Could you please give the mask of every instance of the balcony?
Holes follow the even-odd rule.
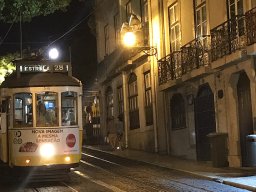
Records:
[[[202,37],[195,39],[182,47],[181,48],[181,53],[182,69],[182,73],[183,75],[188,73],[194,70],[204,66],[208,66],[209,64],[210,42],[210,36],[202,36]]]
[[[181,47],[180,51],[172,53],[163,58],[158,61],[159,85],[163,85],[171,80],[176,80],[180,78],[184,81],[184,76],[188,76],[188,78],[191,78],[204,72],[205,71],[194,72],[204,68],[211,65],[212,68],[216,68],[216,66],[223,65],[236,59],[242,57],[244,53],[248,52],[248,46],[246,51],[246,46],[252,45],[253,47],[256,42],[256,8],[249,11],[244,15],[235,17],[223,23],[216,27],[211,30],[211,36],[205,36],[195,39],[187,44]],[[251,52],[256,53],[256,46],[251,48]],[[220,60],[221,58],[226,57],[225,61]],[[221,61],[216,62],[217,60]]]
[[[214,28],[210,31],[211,35],[211,60],[212,62],[217,60],[225,56],[235,52],[238,50],[245,50],[246,45],[246,41],[245,20],[245,16],[243,15],[241,16],[237,16],[232,19],[228,20],[220,25]]]
[[[185,75],[190,74],[197,69],[204,67],[209,65],[209,43],[210,39],[209,36],[204,36],[199,38],[195,39],[182,47],[180,51],[174,52],[159,60],[158,63],[159,85],[161,85],[170,81],[171,80],[176,80],[180,78]]]
[[[250,55],[255,55],[256,53],[256,48],[254,44],[256,43],[256,7],[245,13],[246,28],[247,44],[247,53]]]
[[[160,85],[169,82],[170,80],[174,80],[177,79],[181,77],[181,71],[182,73],[181,66],[181,53],[179,52],[175,52],[171,54],[170,54],[163,58],[158,61],[158,65],[159,83]]]

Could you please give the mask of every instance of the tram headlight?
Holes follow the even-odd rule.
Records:
[[[40,148],[40,155],[43,157],[48,158],[52,157],[55,153],[55,149],[53,145],[54,144],[49,143],[45,143],[41,145]]]
[[[30,163],[30,159],[26,159],[25,163],[26,161],[26,164],[29,164]]]
[[[68,156],[66,156],[65,159],[66,162],[70,162],[71,158]]]

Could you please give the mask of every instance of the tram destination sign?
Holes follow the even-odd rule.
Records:
[[[21,73],[31,73],[36,72],[34,73],[43,72],[67,72],[71,69],[68,68],[70,67],[69,63],[64,63],[58,62],[60,63],[30,63],[26,64],[26,63],[19,64],[18,69]]]

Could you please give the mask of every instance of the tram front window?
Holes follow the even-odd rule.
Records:
[[[61,107],[62,121],[62,125],[65,126],[73,125],[77,125],[77,94],[78,93],[69,91],[67,92],[63,92],[61,95]]]
[[[57,113],[58,115],[57,106],[57,93],[53,92],[44,92],[36,94],[36,100],[37,98],[36,104],[37,104],[36,108],[37,112],[36,117],[36,125],[39,126],[45,127],[52,126],[58,126],[58,120]]]
[[[18,127],[31,126],[33,125],[33,121],[32,100],[32,94],[30,93],[16,93],[14,96],[14,127]]]

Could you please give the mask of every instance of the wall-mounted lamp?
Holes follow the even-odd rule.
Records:
[[[140,46],[143,44],[142,35],[142,27],[141,22],[137,17],[137,16],[133,14],[130,16],[129,23],[125,22],[122,24],[121,31],[121,40],[123,45],[128,48],[136,48],[141,49],[144,53],[145,54],[149,56],[154,56],[157,54],[157,50],[156,47],[148,46]]]

